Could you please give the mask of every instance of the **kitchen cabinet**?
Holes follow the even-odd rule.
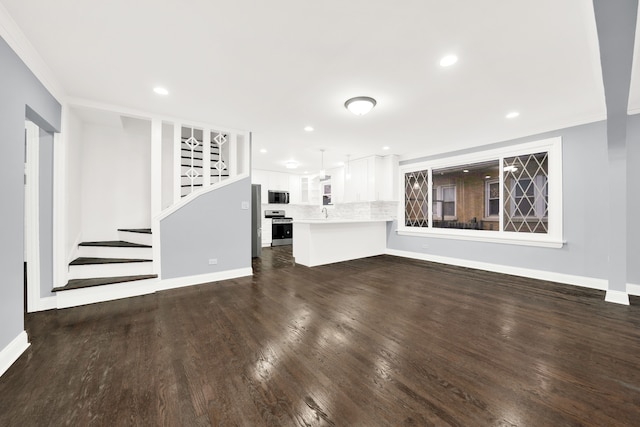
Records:
[[[268,203],[268,190],[279,191],[290,191],[290,174],[279,172],[262,170],[252,169],[252,184],[257,184],[261,185],[261,203],[264,204]]]
[[[344,190],[344,202],[355,202],[389,200],[397,200],[398,172],[398,158],[394,155],[388,156],[372,156],[355,160],[349,162],[348,167],[349,176],[347,176],[345,171]]]
[[[263,212],[262,219],[262,247],[271,246],[272,240],[272,219],[270,218],[264,218],[264,214]]]

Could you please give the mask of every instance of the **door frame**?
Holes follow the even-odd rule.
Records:
[[[25,145],[26,149],[25,164],[25,211],[24,224],[25,260],[27,264],[27,312],[33,312],[38,310],[40,298],[40,257],[39,190],[39,138],[40,128],[30,120],[25,120]]]

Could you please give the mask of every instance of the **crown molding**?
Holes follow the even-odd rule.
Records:
[[[4,6],[0,3],[0,35],[43,85],[58,101],[62,103],[66,96],[64,89],[51,70],[11,16]]]

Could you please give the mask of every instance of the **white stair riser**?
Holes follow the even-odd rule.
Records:
[[[100,302],[154,293],[158,279],[147,279],[141,280],[104,285],[56,292],[57,309],[59,309]]]
[[[131,232],[123,231],[118,231],[119,237],[120,240],[128,242],[146,245],[152,245],[152,234]]]
[[[85,265],[69,265],[68,280],[77,279],[111,277],[129,276],[136,275],[144,275],[153,274],[153,262],[134,262],[130,263],[97,264]]]
[[[130,247],[116,247],[94,246],[79,246],[78,257],[103,258],[125,258],[148,259],[152,259],[153,255],[152,248]]]

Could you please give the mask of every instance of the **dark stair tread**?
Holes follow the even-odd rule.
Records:
[[[153,261],[150,259],[142,259],[120,258],[106,258],[84,257],[79,257],[70,263],[69,265],[96,265],[109,264],[130,263],[149,262]]]
[[[142,228],[138,229],[118,229],[118,231],[129,232],[146,234],[150,234],[152,233],[150,228]]]
[[[83,242],[78,245],[81,246],[104,247],[122,247],[143,248],[151,248],[151,246],[129,242],[121,241],[98,241],[96,242]]]
[[[118,283],[135,281],[155,278],[159,277],[154,274],[152,275],[140,275],[130,276],[110,277],[100,278],[78,279],[71,280],[63,287],[59,287],[52,289],[53,292],[85,288]]]

